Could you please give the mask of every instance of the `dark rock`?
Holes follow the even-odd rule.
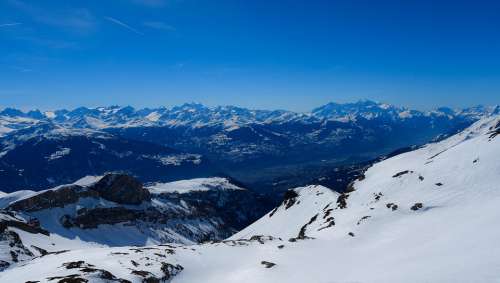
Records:
[[[357,223],[357,225],[360,225],[362,221],[367,219],[371,217],[372,216],[363,216]]]
[[[411,210],[417,211],[418,210],[422,208],[423,208],[423,204],[421,203],[415,203],[411,208]]]
[[[137,205],[145,201],[150,200],[150,194],[148,190],[144,189],[142,185],[139,181],[132,177],[128,175],[122,174],[108,174],[95,184],[91,188],[96,191],[99,192],[100,196],[107,200],[122,204],[128,204]]]
[[[131,274],[137,275],[142,277],[146,277],[152,275],[150,272],[141,270],[133,270],[132,269]]]
[[[434,184],[437,186],[443,186],[443,183],[437,182],[439,183]]]
[[[33,245],[31,245],[32,248],[38,251],[41,255],[42,256],[44,256],[50,253],[46,250]]]
[[[294,205],[298,196],[298,194],[293,190],[289,190],[285,192],[284,196],[284,200],[283,202],[285,206],[285,209],[287,209]]]
[[[334,217],[328,217],[326,220],[327,225],[319,228],[317,231],[321,231],[321,230],[329,228],[334,226],[335,224]]]
[[[79,214],[74,218],[70,221],[76,226],[83,229],[88,229],[97,228],[98,225],[105,224],[109,224],[111,225],[124,222],[133,221],[140,218],[143,218],[145,212],[140,210],[135,210],[129,209],[122,207],[109,207],[107,208],[97,208],[86,210]]]
[[[494,138],[498,135],[500,135],[500,122],[499,120],[495,127],[493,127],[489,133],[490,135],[490,140]]]
[[[0,260],[0,272],[4,270],[10,266],[10,263],[2,260]]]
[[[398,209],[398,205],[397,205],[393,203],[388,203],[387,202],[386,207],[392,209],[394,211]]]
[[[184,268],[180,265],[179,264],[175,265],[168,263],[162,262],[162,264],[161,269],[164,274],[162,280],[166,281],[171,279],[172,278],[182,271]]]
[[[407,170],[399,172],[392,176],[394,178],[396,178],[409,173],[413,173],[413,171]]]
[[[63,227],[68,229],[69,228],[73,227],[74,225],[72,218],[70,215],[64,214],[66,215],[61,216],[61,219],[60,217],[59,221]]]
[[[80,275],[76,274],[72,274],[70,275],[64,276],[48,277],[47,280],[50,281],[58,280],[57,283],[87,283],[88,281],[89,280],[80,277]]]
[[[309,221],[309,222],[302,226],[297,237],[297,239],[301,239],[301,240],[309,238],[309,237],[306,236],[305,233],[308,225],[312,224],[317,219],[318,215],[319,214],[315,214]]]
[[[61,265],[67,269],[72,269],[88,267],[93,267],[93,265],[85,263],[84,261],[74,261],[76,262],[71,262],[63,263],[63,265]]]
[[[349,232],[348,235],[352,237],[356,236],[355,235],[353,232]]]
[[[265,268],[271,268],[275,266],[276,266],[276,264],[271,262],[265,261],[261,261],[261,264],[265,266]]]
[[[348,194],[342,193],[342,195],[341,193],[337,199],[338,208],[343,209],[345,209],[347,206],[347,200],[349,196]]]
[[[33,234],[37,234],[39,233],[48,236],[51,234],[49,232],[41,228],[32,226],[24,222],[18,221],[8,220],[0,223],[0,226],[11,227],[17,228],[26,232]],[[2,228],[0,228],[1,232]]]
[[[420,175],[419,176],[419,180],[422,181],[424,180],[424,177]]]

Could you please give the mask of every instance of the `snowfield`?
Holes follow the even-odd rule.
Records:
[[[166,183],[154,183],[147,186],[146,187],[150,192],[154,194],[169,193],[185,193],[197,191],[224,190],[242,190],[244,189],[230,183],[228,179],[225,178],[215,177],[212,178],[199,178],[188,180],[184,180]]]
[[[500,229],[497,224],[500,213],[500,123],[500,116],[484,118],[461,133],[442,141],[380,162],[368,169],[362,177],[353,184],[353,192],[341,195],[321,186],[309,186],[289,191],[281,205],[250,226],[225,241],[194,245],[156,245],[135,249],[131,247],[111,248],[83,248],[57,254],[49,254],[13,266],[0,274],[0,282],[24,282],[28,281],[55,282],[68,275],[94,282],[111,282],[110,278],[128,280],[132,282],[162,282],[158,281],[142,281],[150,275],[166,282],[322,282],[326,283],[343,282],[500,282]],[[168,185],[155,185],[149,191],[174,190]],[[20,239],[31,243],[24,233]],[[113,275],[105,279],[103,270]]]

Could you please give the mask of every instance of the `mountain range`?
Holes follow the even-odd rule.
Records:
[[[165,182],[197,177],[230,176],[244,183],[250,188],[266,192],[275,190],[281,193],[292,184],[282,184],[282,180],[301,180],[301,173],[306,167],[308,172],[329,170],[342,165],[351,165],[368,161],[401,148],[424,144],[432,140],[440,139],[463,129],[484,116],[498,114],[500,107],[488,107],[480,106],[457,110],[446,108],[440,108],[430,111],[421,111],[366,100],[347,104],[330,103],[306,113],[300,113],[282,110],[253,110],[232,106],[207,107],[203,105],[192,103],[170,108],[138,109],[117,106],[93,108],[80,107],[73,110],[60,110],[43,112],[36,110],[25,112],[10,108],[0,110],[0,190],[9,192],[21,189],[41,190],[73,182],[85,175],[102,175],[108,172],[120,172],[133,175],[143,182],[160,181]],[[310,177],[314,179],[325,177],[319,174]],[[293,185],[303,185],[298,181]]]

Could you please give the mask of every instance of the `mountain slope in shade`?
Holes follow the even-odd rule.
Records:
[[[169,181],[210,175],[217,170],[215,165],[200,154],[191,154],[153,143],[126,139],[98,131],[90,130],[73,130],[57,127],[47,126],[47,132],[43,129],[27,129],[19,131],[19,135],[5,137],[3,141],[5,146],[4,150],[0,155],[0,190],[10,192],[22,189],[39,190],[73,182],[82,176],[89,175],[100,175],[108,172],[119,171],[134,175],[144,181]]]
[[[58,255],[49,255],[12,267],[0,274],[0,279],[9,282],[35,280],[50,282],[47,278],[74,274],[91,282],[106,282],[85,268],[67,269],[68,262],[83,261],[97,269],[109,270],[114,276],[135,282],[143,281],[134,270],[141,269],[162,277],[160,263],[183,266],[174,271],[173,282],[496,282],[500,273],[500,247],[497,243],[500,230],[495,224],[500,213],[500,188],[498,180],[500,173],[500,117],[496,116],[481,120],[459,134],[434,144],[389,158],[372,166],[353,185],[353,191],[340,195],[320,186],[310,186],[289,191],[279,207],[228,240],[199,245],[170,247],[174,252],[165,252],[165,246],[150,246],[137,253],[131,248],[101,248],[76,250]],[[148,266],[145,257],[152,261]],[[132,260],[140,265],[135,266]]]

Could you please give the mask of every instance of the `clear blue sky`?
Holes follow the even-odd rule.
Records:
[[[297,1],[181,0],[118,0],[56,1],[0,0],[0,106],[49,109],[65,107],[110,105],[167,106],[194,101],[210,105],[231,104],[255,108],[279,108],[303,111],[330,101],[346,102],[365,98],[423,109],[441,105],[457,107],[476,104],[500,104],[500,1],[394,0]]]

